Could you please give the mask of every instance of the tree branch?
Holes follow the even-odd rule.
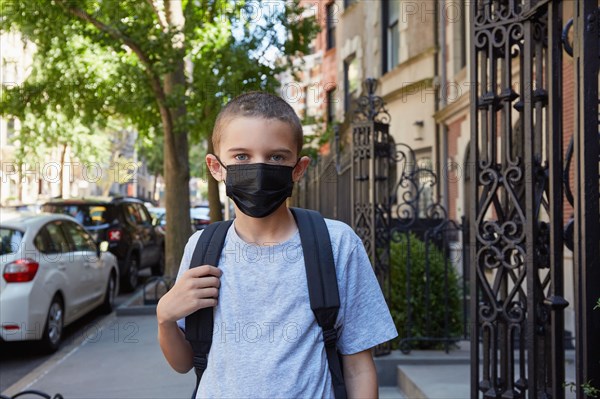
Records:
[[[159,76],[153,71],[152,64],[148,57],[137,43],[117,29],[106,24],[100,21],[81,9],[73,6],[66,6],[63,0],[56,1],[63,9],[77,18],[92,25],[102,32],[107,34],[114,39],[121,42],[133,51],[144,66],[151,83],[152,88],[156,95],[160,105],[166,105],[166,98]]]
[[[176,28],[179,32],[175,34],[172,40],[172,44],[174,48],[183,48],[183,44],[185,36],[183,32],[185,25],[185,17],[183,11],[181,7],[182,5],[180,0],[176,1],[172,0],[165,3],[165,13],[167,22],[170,27]]]
[[[58,0],[57,2],[61,8],[82,21],[87,22],[116,40],[122,43],[134,52],[142,64],[150,82],[151,88],[155,95],[161,117],[165,130],[173,130],[173,122],[172,117],[167,105],[166,95],[160,78],[155,72],[152,67],[152,63],[140,46],[129,37],[119,30],[100,21],[81,9],[73,6],[66,6],[64,0]]]

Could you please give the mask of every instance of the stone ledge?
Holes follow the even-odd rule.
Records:
[[[448,353],[433,350],[429,351],[419,350],[414,350],[408,354],[404,354],[400,351],[394,349],[390,354],[374,358],[377,371],[379,386],[396,386],[398,383],[397,367],[401,365],[470,365],[470,359],[469,352],[463,348],[466,343],[462,343],[458,349],[452,350]]]
[[[117,308],[114,310],[117,316],[148,315],[156,315],[156,303],[144,304],[145,297],[156,301],[167,291],[163,286],[157,286],[157,284],[164,280],[150,280],[139,289],[133,293],[131,297]],[[155,298],[156,295],[159,298]]]

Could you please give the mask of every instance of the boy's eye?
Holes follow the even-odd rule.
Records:
[[[248,160],[248,156],[245,154],[238,154],[234,156],[234,159],[238,161],[244,161]]]
[[[278,162],[280,162],[284,160],[284,157],[282,155],[276,154],[271,156],[271,161]]]

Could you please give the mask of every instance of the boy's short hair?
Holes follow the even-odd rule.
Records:
[[[219,113],[216,119],[212,134],[212,140],[214,152],[218,152],[220,140],[223,130],[229,121],[237,117],[252,117],[270,119],[277,119],[288,124],[292,130],[297,146],[298,155],[303,147],[303,131],[301,122],[293,108],[284,100],[278,96],[267,92],[259,91],[252,91],[237,96],[226,104]]]

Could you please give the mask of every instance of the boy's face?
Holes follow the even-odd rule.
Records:
[[[236,164],[263,163],[290,166],[296,165],[293,174],[293,181],[298,181],[303,175],[310,160],[305,156],[298,160],[298,151],[295,138],[291,128],[287,123],[274,119],[269,119],[250,117],[236,117],[226,124],[221,134],[217,155],[225,166]],[[216,180],[221,181],[226,178],[226,171],[218,162],[214,155],[208,153],[206,160],[209,169]]]

